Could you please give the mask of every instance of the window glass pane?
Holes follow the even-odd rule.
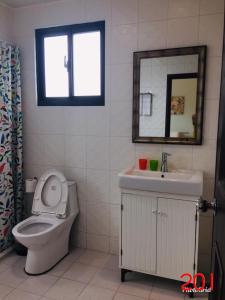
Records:
[[[97,96],[101,95],[101,80],[100,71],[101,67],[100,54],[100,32],[93,32],[74,34],[73,37],[73,53],[74,87],[74,96]]]
[[[66,65],[68,58],[68,42],[66,34],[65,36],[47,37],[44,40],[44,44],[45,66],[45,79],[46,93],[46,97],[69,97],[68,78],[68,73]]]

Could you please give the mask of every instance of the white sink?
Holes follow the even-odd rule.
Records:
[[[127,189],[134,189],[146,191],[151,191],[167,193],[187,195],[197,196],[201,196],[203,191],[203,176],[202,172],[198,171],[180,170],[176,170],[169,172],[164,173],[155,171],[142,170],[131,168],[124,171],[119,174],[119,187]]]

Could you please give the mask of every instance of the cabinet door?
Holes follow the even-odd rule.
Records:
[[[156,273],[156,218],[157,202],[157,198],[140,196],[141,195],[122,194],[122,202],[123,208],[122,212],[121,229],[121,245],[123,253],[121,257],[121,266],[124,268],[129,268],[138,271],[148,273]]]
[[[157,275],[163,276],[174,279],[180,280],[180,276],[184,273],[188,273],[193,274],[193,270],[195,254],[195,249],[196,223],[195,219],[196,211],[196,206],[194,202],[178,200],[159,198],[158,201],[157,240]]]

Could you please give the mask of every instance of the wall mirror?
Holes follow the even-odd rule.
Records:
[[[133,128],[132,136],[133,142],[148,143],[188,144],[197,145],[202,144],[203,113],[206,53],[206,46],[196,46],[190,47],[159,50],[136,52],[134,54],[134,71],[133,94]]]

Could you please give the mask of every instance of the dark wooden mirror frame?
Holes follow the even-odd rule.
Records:
[[[175,48],[148,51],[134,52],[133,57],[133,113],[132,136],[132,143],[142,143],[165,144],[170,144],[193,145],[201,145],[202,143],[203,120],[204,104],[205,77],[206,64],[206,60],[207,46],[195,46],[191,47]],[[139,136],[139,125],[140,89],[140,67],[141,59],[154,58],[176,56],[181,56],[183,55],[198,55],[198,68],[197,77],[198,81],[197,88],[196,118],[195,138],[163,137],[143,137]]]

